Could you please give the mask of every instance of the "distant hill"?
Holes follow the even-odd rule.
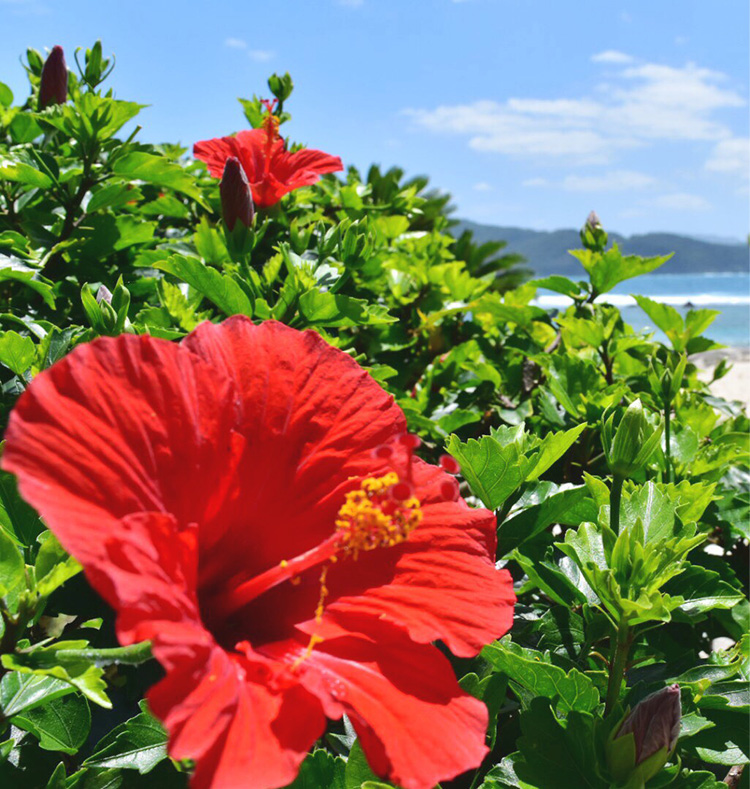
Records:
[[[674,257],[654,273],[691,274],[726,272],[749,272],[748,245],[741,243],[714,242],[668,233],[653,233],[625,237],[615,233],[609,233],[610,242],[617,242],[624,253],[645,256],[655,256],[675,252]],[[537,276],[545,276],[553,273],[573,276],[582,275],[581,266],[566,250],[581,248],[580,238],[577,230],[540,231],[511,227],[485,225],[459,219],[459,224],[450,231],[457,236],[466,229],[472,231],[478,243],[501,240],[508,242],[505,252],[521,254],[526,260],[526,264]]]

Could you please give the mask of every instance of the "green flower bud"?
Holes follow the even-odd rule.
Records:
[[[640,399],[636,399],[626,410],[619,424],[615,427],[615,412],[603,421],[602,435],[603,447],[611,472],[624,478],[630,477],[644,466],[658,446],[663,428],[661,423],[656,429],[648,422]]]
[[[608,235],[605,231],[597,214],[593,211],[591,211],[584,226],[580,232],[581,242],[586,249],[597,252],[603,252],[606,247],[608,240]]]
[[[676,683],[646,697],[631,710],[619,725],[615,727],[606,747],[607,762],[613,778],[619,785],[641,787],[661,770],[675,749],[680,730],[681,714],[680,688]]]

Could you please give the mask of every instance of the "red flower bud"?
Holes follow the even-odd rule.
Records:
[[[649,695],[639,702],[622,723],[615,740],[632,732],[635,742],[637,766],[658,751],[665,748],[668,755],[674,749],[679,735],[681,718],[681,702],[679,685],[674,684]]]
[[[226,161],[220,186],[220,190],[223,218],[228,229],[232,232],[238,219],[246,228],[251,226],[254,215],[254,206],[251,192],[251,188],[244,170],[238,158],[230,157]]]
[[[39,110],[54,104],[63,104],[67,100],[68,80],[68,72],[62,47],[54,46],[43,66],[39,91],[38,102]]]

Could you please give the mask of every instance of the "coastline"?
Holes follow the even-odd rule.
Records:
[[[691,360],[700,370],[700,377],[704,380],[710,380],[714,367],[723,359],[727,359],[732,366],[725,376],[711,384],[711,389],[714,394],[727,400],[741,402],[746,408],[750,409],[750,347],[727,347],[722,349],[709,351],[691,356]]]

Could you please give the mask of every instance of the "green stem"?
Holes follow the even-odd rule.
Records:
[[[69,660],[80,659],[91,661],[100,666],[114,664],[138,665],[149,660],[153,657],[150,640],[124,647],[97,649],[63,649],[56,652],[56,658]]]
[[[616,637],[613,641],[609,671],[609,675],[605,711],[605,715],[610,713],[618,701],[623,678],[632,639],[630,629],[625,619],[621,619]]]
[[[613,476],[610,499],[610,527],[615,534],[619,534],[620,514],[620,509],[622,490],[624,481],[624,477],[615,473]]]
[[[671,402],[667,402],[665,406],[665,453],[667,477],[667,483],[673,483],[673,473],[671,455]]]

